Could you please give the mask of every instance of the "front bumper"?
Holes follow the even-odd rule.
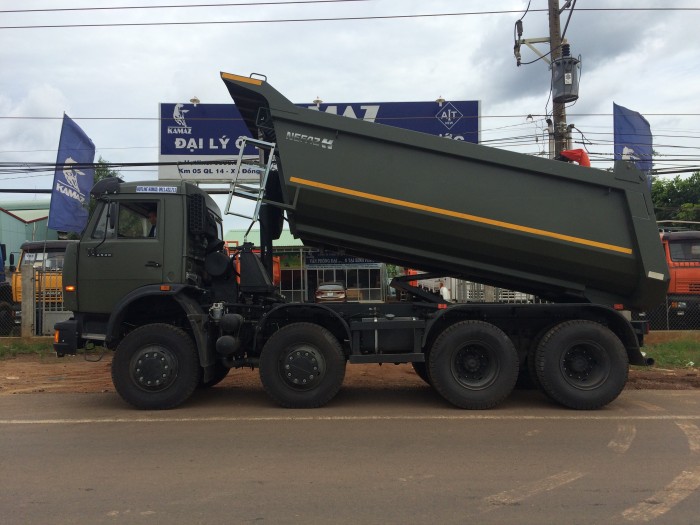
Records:
[[[56,323],[55,327],[54,342],[53,347],[58,357],[62,357],[66,355],[75,355],[77,352],[79,335],[78,337],[78,323],[75,319],[72,319]]]

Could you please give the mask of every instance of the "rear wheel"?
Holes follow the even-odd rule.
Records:
[[[449,327],[438,337],[429,354],[429,376],[435,389],[447,400],[458,407],[470,409],[486,409],[494,407],[508,396],[514,387],[518,376],[519,362],[516,349],[508,336],[496,326],[480,321],[465,321]]]
[[[426,362],[411,362],[412,366],[416,374],[427,384],[432,386],[432,385],[428,371],[428,367]]]
[[[171,325],[158,323],[142,326],[129,333],[117,346],[112,363],[112,381],[119,395],[128,403],[139,409],[150,409],[154,410],[174,408],[187,400],[195,390],[200,378],[200,368],[197,353],[191,337],[184,331]]]
[[[289,408],[313,408],[325,405],[336,395],[342,384],[345,373],[346,360],[339,342],[326,328],[310,323],[295,323],[282,328],[271,336],[263,348],[260,358],[260,377],[264,388],[270,397],[280,405]]]
[[[575,320],[562,323],[554,327],[545,335],[537,348],[535,366],[538,379],[542,388],[550,398],[569,408],[584,410],[596,409],[606,405],[618,397],[627,382],[629,364],[625,349],[618,337],[606,327],[596,322],[585,320]]]

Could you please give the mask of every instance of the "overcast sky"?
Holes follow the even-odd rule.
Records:
[[[63,111],[79,124],[97,146],[97,155],[110,162],[154,162],[158,160],[158,103],[186,102],[195,95],[204,103],[230,103],[219,71],[247,75],[253,72],[265,74],[272,85],[295,103],[310,103],[318,96],[326,102],[396,101],[453,100],[481,100],[481,140],[489,144],[533,154],[543,151],[542,120],[551,109],[549,69],[543,60],[517,68],[513,53],[513,26],[528,4],[527,0],[380,0],[272,5],[241,0],[206,0],[206,4],[254,3],[259,5],[149,9],[77,10],[42,12],[7,12],[12,10],[194,4],[196,0],[141,1],[129,0],[0,0],[0,162],[55,162]],[[700,10],[697,0],[577,0],[566,35],[574,55],[583,58],[579,101],[568,109],[568,119],[591,143],[586,146],[602,169],[612,166],[612,102],[642,113],[651,124],[655,151],[664,156],[654,162],[658,168],[682,165],[700,168],[700,71],[697,46]],[[547,37],[547,0],[533,0],[524,21],[524,38]],[[51,188],[51,176],[0,173],[0,188]],[[98,27],[10,28],[14,26],[191,22],[262,21],[242,23]],[[279,22],[273,20],[395,16],[404,17],[366,20]],[[156,179],[156,171],[122,171],[127,180]],[[529,138],[526,145],[514,148],[510,137]],[[523,62],[536,59],[536,55],[523,46]],[[410,17],[405,16],[446,13],[452,16]],[[626,10],[644,7],[665,9],[652,11]],[[592,8],[620,8],[612,11],[586,11]],[[562,13],[563,28],[570,11]]]

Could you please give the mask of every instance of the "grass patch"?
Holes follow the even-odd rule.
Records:
[[[12,358],[21,355],[32,355],[47,356],[53,354],[52,339],[31,339],[9,338],[2,338],[0,341],[0,359]]]
[[[642,349],[648,357],[652,357],[655,361],[655,366],[661,368],[695,368],[700,367],[700,342],[692,340],[677,339],[673,341],[661,342],[653,344],[645,345]]]

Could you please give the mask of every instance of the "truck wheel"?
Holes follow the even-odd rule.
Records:
[[[624,346],[614,333],[604,326],[596,322],[584,320],[575,320],[561,323],[550,330],[544,337],[537,348],[535,365],[538,378],[544,392],[553,400],[567,407],[582,410],[598,409],[616,399],[625,386],[628,375],[628,359]]]
[[[540,343],[544,337],[549,331],[551,327],[547,327],[539,332],[535,338],[530,341],[527,351],[525,366],[529,380],[535,389],[543,392],[544,391],[537,375],[536,368],[536,353]],[[521,376],[524,372],[521,368]]]
[[[428,370],[434,388],[449,402],[461,408],[474,409],[487,409],[495,406],[509,395],[516,383],[519,367],[519,361],[516,349],[508,336],[496,326],[480,321],[464,321],[449,327],[438,337],[429,355]]]
[[[329,402],[338,392],[344,379],[346,360],[339,342],[326,328],[310,323],[295,323],[284,327],[271,336],[263,348],[260,357],[260,377],[264,388],[270,397],[281,406],[288,408],[313,408],[322,406]]]
[[[429,375],[427,363],[425,362],[411,362],[412,366],[416,374],[428,385],[432,386],[431,380]]]
[[[14,326],[14,320],[13,311],[11,305],[4,303],[0,303],[0,336],[6,336],[10,335]]]
[[[182,330],[167,324],[150,324],[138,328],[129,333],[117,346],[112,363],[112,381],[119,395],[128,403],[139,409],[157,410],[174,408],[187,400],[197,387],[200,377],[200,365],[194,344],[190,336]]]

